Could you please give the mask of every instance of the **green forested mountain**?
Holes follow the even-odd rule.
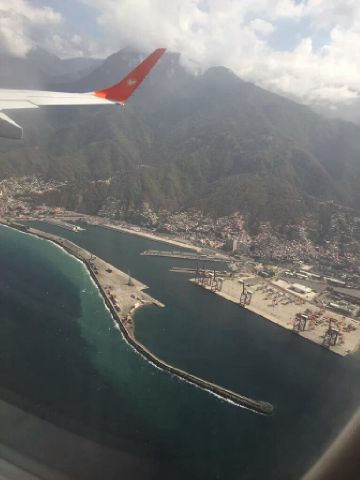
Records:
[[[179,64],[179,56],[171,53],[166,55],[137,93],[125,107],[64,107],[12,113],[13,118],[23,124],[26,137],[23,142],[0,141],[0,177],[33,173],[46,177],[71,181],[67,188],[50,200],[74,208],[96,212],[108,196],[119,199],[124,208],[140,207],[145,201],[155,208],[179,209],[200,208],[216,216],[225,215],[240,210],[246,214],[249,221],[268,220],[275,224],[294,223],[322,200],[329,199],[356,208],[360,208],[360,128],[351,123],[323,118],[306,107],[245,82],[223,67],[212,68],[196,76],[189,73]],[[87,74],[68,76],[57,74],[46,80],[48,87],[66,91],[89,91],[112,84],[138,61],[140,55],[128,49],[111,56],[99,65],[87,65]]]

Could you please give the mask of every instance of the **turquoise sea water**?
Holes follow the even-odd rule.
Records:
[[[139,256],[140,252],[148,248],[164,248],[155,242],[95,227],[77,234],[41,223],[41,228],[67,237],[124,270],[130,269],[132,274],[149,286],[149,293],[166,304],[166,308],[146,307],[136,314],[136,336],[161,357],[182,368],[250,396],[272,402],[277,410],[272,417],[260,416],[224,402],[153,367],[126,344],[83,266],[51,243],[0,226],[0,255],[1,267],[0,290],[1,313],[0,330],[0,376],[1,398],[31,415],[30,427],[15,431],[10,422],[0,433],[0,442],[78,478],[106,478],[284,479],[299,478],[351,415],[360,401],[359,355],[343,359],[297,337],[241,309],[190,284],[185,275],[168,272],[170,266],[185,264],[179,260]],[[77,436],[66,442],[58,432],[48,433],[43,423],[43,419],[60,428],[80,435],[93,443],[91,448]],[[31,450],[31,436],[48,439],[40,456],[39,449]]]

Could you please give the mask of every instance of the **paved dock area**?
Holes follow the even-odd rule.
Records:
[[[238,279],[225,278],[222,283],[222,290],[214,293],[234,303],[239,304],[241,294],[243,290],[243,280],[252,293],[251,303],[245,308],[282,327],[293,331],[295,315],[306,315],[307,321],[305,330],[295,333],[319,345],[323,344],[325,334],[328,329],[330,318],[332,327],[339,332],[337,343],[329,348],[333,352],[343,356],[353,353],[360,348],[360,321],[341,315],[329,310],[321,309],[309,301],[289,292],[270,282],[256,277],[246,277]],[[205,285],[204,288],[210,291],[210,287]]]
[[[96,277],[103,294],[107,297],[114,307],[123,324],[131,336],[134,336],[134,332],[135,326],[133,316],[136,309],[147,304],[153,304],[163,308],[165,305],[160,302],[143,291],[149,287],[99,258],[90,255],[87,260],[88,266]],[[86,255],[85,251],[81,252]]]
[[[96,278],[98,285],[102,292],[108,299],[114,307],[123,324],[131,336],[134,336],[134,325],[133,314],[136,309],[147,304],[153,304],[163,308],[165,305],[160,302],[143,291],[149,287],[125,273],[70,241],[61,237],[41,232],[41,236],[50,240],[54,241],[81,260],[86,264],[92,276]],[[36,229],[30,229],[29,233],[40,234]]]

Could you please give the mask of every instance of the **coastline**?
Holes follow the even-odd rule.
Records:
[[[82,214],[84,215],[78,215],[70,216],[62,215],[56,218],[63,220],[76,221],[80,221],[85,219],[86,223],[93,226],[97,226],[111,230],[118,231],[132,235],[134,235],[154,241],[195,251],[199,253],[203,249],[180,239],[166,237],[152,232],[145,231],[139,227],[130,228],[130,227],[108,223],[108,219]],[[42,221],[42,218],[36,219],[28,219],[31,220],[37,220]]]
[[[153,304],[162,307],[165,305],[141,291],[148,287],[134,279],[131,279],[133,285],[122,283],[122,290],[131,289],[121,298],[120,305],[116,300],[113,289],[103,283],[103,270],[109,274],[116,273],[124,280],[124,276],[128,282],[128,275],[102,260],[95,257],[89,252],[66,239],[31,227],[26,227],[22,225],[1,220],[0,224],[52,242],[83,263],[98,288],[100,293],[114,320],[119,327],[123,337],[128,344],[147,360],[158,368],[173,375],[226,401],[260,414],[269,415],[273,413],[274,406],[267,402],[253,399],[237,393],[191,374],[169,364],[162,360],[149,350],[134,337],[134,314],[137,309],[148,304]],[[131,293],[135,287],[138,297]],[[108,284],[109,277],[105,276]],[[132,301],[128,300],[129,295]]]
[[[140,230],[139,231],[130,229],[122,226],[118,226],[109,224],[97,225],[111,230],[119,231],[133,235],[135,235],[152,240],[162,243],[188,249],[193,251],[200,252],[201,248],[178,240],[161,237],[161,236]],[[96,225],[98,224],[91,224]]]
[[[186,249],[194,251],[198,253],[202,252],[202,247],[199,247],[178,238],[172,238],[166,237],[160,234],[146,231],[140,227],[133,226],[133,228],[121,225],[115,225],[111,223],[108,223],[108,219],[101,217],[97,217],[85,214],[81,215],[77,214],[75,215],[60,215],[55,218],[64,221],[72,221],[74,222],[81,221],[92,226],[96,226],[115,231],[117,231],[131,235],[134,235],[161,243]],[[44,218],[28,217],[17,217],[18,222],[25,221],[37,221],[41,222],[43,221],[48,222]]]

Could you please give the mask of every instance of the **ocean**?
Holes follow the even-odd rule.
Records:
[[[90,226],[83,232],[75,233],[50,225],[35,223],[37,227],[70,239],[150,286],[148,292],[167,306],[163,310],[152,305],[139,310],[135,317],[135,336],[161,358],[185,370],[251,397],[271,402],[275,407],[274,415],[267,417],[230,404],[151,365],[126,343],[83,265],[52,243],[0,226],[0,301],[1,308],[0,331],[0,444],[24,457],[74,478],[175,479],[298,479],[304,473],[334,437],[360,404],[360,356],[340,357],[191,284],[188,275],[169,272],[169,267],[192,264],[175,259],[139,256],[144,249],[168,249],[168,246],[139,237]]]

